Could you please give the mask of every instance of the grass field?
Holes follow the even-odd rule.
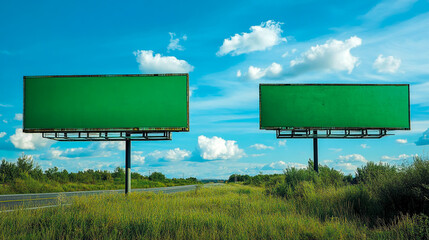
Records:
[[[128,197],[121,194],[111,194],[77,197],[69,200],[59,197],[60,207],[35,210],[19,210],[14,212],[0,213],[0,239],[7,239],[406,239],[413,238],[414,226],[420,224],[418,218],[405,215],[397,219],[394,223],[389,225],[382,224],[369,229],[359,217],[339,212],[335,213],[330,217],[321,219],[315,213],[299,207],[299,201],[276,197],[266,194],[264,188],[252,186],[245,186],[237,184],[229,184],[224,186],[200,187],[194,191],[174,194],[150,193],[131,193]],[[71,205],[65,205],[66,201],[71,201]]]

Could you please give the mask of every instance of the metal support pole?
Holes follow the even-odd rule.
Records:
[[[131,144],[130,133],[126,133],[125,148],[125,194],[128,194],[130,191],[131,193]]]
[[[314,137],[313,135],[313,152],[314,160],[313,158],[314,162],[314,169],[317,173],[319,172],[318,169],[318,140],[316,136],[317,134],[317,130],[314,130],[313,133]]]

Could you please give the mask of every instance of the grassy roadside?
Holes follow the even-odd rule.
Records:
[[[80,171],[76,173],[65,170],[60,170],[56,167],[50,168],[44,171],[33,160],[30,156],[23,155],[18,158],[16,163],[2,160],[0,166],[0,194],[31,193],[62,192],[79,191],[124,189],[125,173],[123,168],[117,167],[113,172],[88,169],[84,171]],[[192,177],[186,178],[177,178],[169,179],[159,172],[154,172],[149,176],[144,176],[134,171],[131,175],[132,181],[131,180],[132,188],[145,188],[162,187],[186,185],[198,183],[197,179]]]
[[[289,202],[277,197],[267,196],[262,188],[258,187],[235,185],[225,185],[220,187],[200,188],[194,191],[174,194],[132,193],[128,197],[118,194],[97,195],[86,197],[75,197],[70,205],[64,205],[58,208],[54,208],[34,210],[23,210],[10,213],[0,213],[0,238],[5,239],[27,238],[36,239],[184,239],[366,239],[370,230],[357,221],[339,218],[333,218],[322,221],[318,219],[296,211],[294,202]]]

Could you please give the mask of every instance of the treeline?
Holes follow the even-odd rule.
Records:
[[[107,189],[122,189],[125,181],[125,169],[118,167],[112,172],[105,170],[95,170],[89,169],[84,171],[80,171],[76,173],[67,171],[66,169],[60,170],[56,167],[49,168],[44,171],[41,168],[32,158],[25,154],[18,158],[17,163],[9,162],[3,159],[0,166],[0,194],[11,193],[49,192],[58,191],[73,191],[84,190]],[[167,179],[164,174],[158,172],[154,172],[149,176],[144,176],[135,172],[131,172],[132,183],[132,187],[136,188],[159,187],[193,184],[198,182],[196,178],[191,177],[186,179],[180,178]]]
[[[244,184],[256,185],[265,187],[266,194],[276,196],[296,202],[298,209],[314,215],[324,220],[334,217],[340,217],[358,216],[362,223],[371,226],[393,222],[403,215],[412,216],[413,221],[418,222],[416,231],[420,231],[423,236],[429,237],[429,161],[416,156],[412,164],[398,167],[383,163],[377,163],[369,162],[364,166],[357,169],[355,177],[345,175],[341,172],[328,167],[319,165],[319,174],[313,170],[313,162],[309,160],[308,167],[304,169],[288,168],[284,170],[284,174],[250,176],[246,175],[230,175],[228,182],[240,181]]]

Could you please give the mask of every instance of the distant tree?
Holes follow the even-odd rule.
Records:
[[[123,179],[125,178],[125,170],[123,168],[119,167],[117,167],[112,174],[112,177],[116,179],[116,178]]]
[[[149,176],[149,180],[154,181],[164,181],[166,179],[165,175],[161,174],[163,173],[158,172],[154,172]]]
[[[35,165],[33,160],[31,156],[25,155],[23,154],[18,158],[17,162],[17,166],[19,171],[21,172],[25,172],[27,173],[33,170],[34,165]]]
[[[17,167],[14,163],[8,162],[7,161],[3,159],[1,164],[0,167],[0,182],[9,182],[13,180],[18,177],[19,177],[19,171]]]

